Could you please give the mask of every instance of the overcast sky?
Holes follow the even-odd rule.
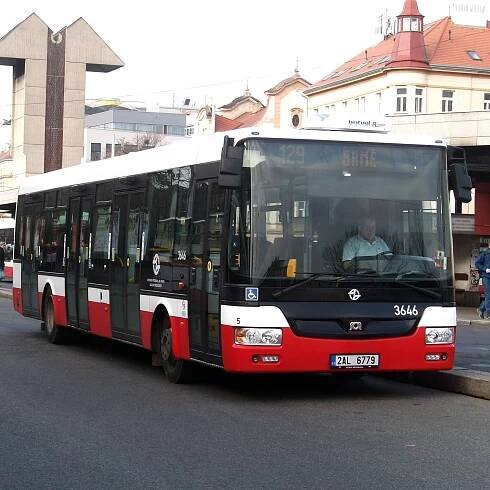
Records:
[[[264,100],[263,91],[293,73],[298,58],[301,74],[311,82],[317,81],[337,66],[367,47],[381,40],[381,36],[375,33],[379,16],[387,9],[394,16],[401,11],[404,0],[216,0],[156,1],[126,2],[107,0],[62,1],[56,0],[16,0],[3,6],[0,18],[0,37],[35,11],[55,32],[82,16],[125,63],[125,67],[108,74],[88,73],[86,98],[120,97],[125,100],[145,103],[150,109],[158,104],[180,103],[187,96],[201,103],[205,100],[221,105],[244,92],[247,79],[252,94]],[[448,15],[449,5],[453,5],[453,18],[457,21],[481,24],[490,14],[490,0],[417,0],[426,23]],[[11,89],[11,68],[0,66],[0,118],[10,115]],[[476,6],[485,11],[484,15],[466,17],[453,4]]]

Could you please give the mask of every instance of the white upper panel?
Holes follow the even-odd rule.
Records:
[[[217,133],[207,136],[197,136],[191,139],[148,150],[128,154],[110,159],[87,163],[23,179],[20,185],[19,194],[26,194],[64,187],[125,177],[195,164],[217,161],[220,159],[224,135],[235,138],[235,144],[244,139],[257,138],[332,141],[361,142],[445,146],[441,140],[400,135],[354,132],[312,130],[287,130],[252,128],[247,128],[225,133]]]

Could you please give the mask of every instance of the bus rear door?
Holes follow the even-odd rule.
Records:
[[[113,203],[112,220],[111,282],[110,295],[112,331],[114,337],[132,341],[140,342],[140,290],[141,260],[141,239],[143,220],[143,214],[145,206],[145,192],[137,192],[127,193],[115,193]]]
[[[88,275],[90,264],[89,260],[91,243],[90,222],[90,217],[92,206],[92,198],[85,198],[77,197],[71,199],[70,204],[66,257],[66,294],[68,321],[70,325],[75,326],[79,328],[88,329],[89,324],[88,309]]]

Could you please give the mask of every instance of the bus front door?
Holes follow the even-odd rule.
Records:
[[[42,216],[41,218],[42,207],[40,204],[24,205],[23,215],[21,252],[22,260],[21,281],[23,308],[24,315],[37,317],[40,314],[38,302],[38,271],[40,256],[40,243],[39,239],[42,226]]]
[[[224,189],[218,186],[216,180],[197,181],[195,188],[192,221],[192,229],[189,314],[190,318],[190,343],[191,357],[215,364],[221,365],[219,302],[221,245],[224,228]]]
[[[88,329],[89,324],[88,311],[88,273],[90,265],[89,260],[91,242],[90,225],[90,214],[92,206],[92,198],[71,198],[70,205],[66,257],[66,295],[68,319],[69,324],[79,328]]]
[[[114,195],[112,218],[111,279],[110,296],[112,331],[115,338],[132,341],[140,342],[140,297],[141,251],[140,245],[141,241],[144,201],[144,192],[135,192]]]

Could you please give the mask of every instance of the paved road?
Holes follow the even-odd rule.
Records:
[[[164,380],[159,369],[151,367],[149,355],[137,349],[89,337],[83,337],[69,346],[52,346],[45,341],[36,322],[20,317],[11,311],[8,300],[0,299],[0,488],[302,488],[489,488],[490,432],[490,402],[371,377],[360,381],[340,382],[324,376],[236,377],[206,371],[201,382],[191,386],[174,386]]]

